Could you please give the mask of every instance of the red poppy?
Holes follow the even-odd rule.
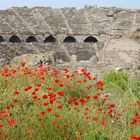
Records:
[[[64,96],[64,92],[58,92],[56,93],[60,96]]]
[[[37,99],[39,97],[35,95],[35,96],[32,97],[35,99]]]
[[[93,98],[93,99],[97,99],[98,97],[98,95],[94,95]]]
[[[19,100],[15,99],[14,98],[13,103],[17,103],[18,101]]]
[[[56,78],[55,83],[59,83],[60,81],[61,80],[57,79]]]
[[[62,107],[61,105],[56,108],[60,109],[62,108]]]
[[[35,84],[35,86],[40,87],[42,85],[40,84]]]
[[[37,92],[39,89],[40,88],[36,88],[33,90]]]
[[[44,115],[45,115],[45,112],[42,111],[41,114]]]
[[[43,99],[47,99],[49,97],[47,95],[43,95]]]
[[[44,119],[42,118],[38,118],[38,121],[42,121]]]
[[[13,119],[12,119],[8,121],[9,126],[13,126],[15,124],[15,120]]]
[[[52,121],[52,125],[55,125],[57,123],[54,121]]]
[[[0,124],[0,128],[4,127],[4,124]]]
[[[60,118],[60,115],[59,114],[55,114],[56,119],[57,118]]]
[[[27,129],[26,134],[31,135],[32,135],[33,131],[32,133],[32,130],[28,130]]]
[[[8,114],[7,113],[3,111],[3,112],[0,113],[2,116],[7,117],[8,117]]]
[[[48,109],[47,107],[47,112],[52,112],[52,108],[50,106]]]
[[[23,67],[25,67],[26,63],[27,62],[22,62],[21,65]]]
[[[56,127],[59,129],[62,127],[59,125]]]
[[[9,109],[11,108],[11,106],[7,106],[4,108]]]
[[[49,103],[48,102],[44,102],[43,106],[48,106]]]
[[[14,93],[16,95],[18,95],[20,92],[16,90]]]
[[[58,85],[61,87],[65,86],[61,83],[61,84]]]

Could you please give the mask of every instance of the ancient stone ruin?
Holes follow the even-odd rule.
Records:
[[[71,8],[53,9],[49,7],[36,7],[32,8],[22,7],[15,7],[5,10],[0,10],[0,66],[6,65],[10,63],[13,58],[27,54],[39,54],[53,52],[54,54],[56,64],[64,64],[68,65],[75,66],[82,68],[92,69],[96,74],[101,74],[107,71],[112,70],[116,70],[118,67],[132,73],[132,72],[137,73],[140,69],[140,9],[127,9],[117,8],[113,7],[109,8],[102,7],[98,8],[96,7],[80,9]]]

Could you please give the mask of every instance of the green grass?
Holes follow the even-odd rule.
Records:
[[[105,75],[102,81],[96,81],[88,72],[84,71],[79,72],[77,71],[69,71],[65,70],[59,71],[57,69],[47,68],[28,69],[24,67],[20,67],[19,69],[13,70],[13,68],[8,68],[0,70],[0,140],[6,140],[4,139],[13,140],[60,140],[129,140],[132,135],[140,136],[139,128],[140,122],[139,104],[140,98],[140,80],[139,78],[129,81],[127,74],[119,73],[112,73]],[[12,119],[16,121],[12,123],[8,121]],[[48,108],[52,108],[52,111],[48,112]],[[15,91],[19,91],[19,94],[15,94]],[[10,105],[10,109],[5,108]],[[13,102],[16,98],[17,102]],[[44,103],[48,103],[48,105],[44,105]],[[108,94],[110,96],[104,96]]]

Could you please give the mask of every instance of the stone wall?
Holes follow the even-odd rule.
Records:
[[[116,49],[108,50],[108,43],[113,39],[119,38],[125,36],[134,32],[135,31],[140,29],[140,9],[124,9],[112,7],[113,8],[104,8],[106,7],[95,8],[97,7],[80,9],[71,8],[53,9],[49,7],[36,7],[32,8],[22,7],[14,7],[6,10],[0,10],[0,65],[1,67],[6,64],[9,64],[12,59],[17,56],[28,53],[43,53],[53,51],[58,61],[61,60],[64,62],[72,62],[72,57],[74,54],[77,58],[78,65],[83,64],[87,67],[95,68],[95,72],[99,74],[109,70],[114,69],[119,65],[120,67],[124,67],[129,70],[134,70],[134,66],[138,68],[139,58],[139,47],[135,50],[131,49],[129,52],[127,48],[122,51],[121,49]],[[127,64],[128,56],[133,59]]]

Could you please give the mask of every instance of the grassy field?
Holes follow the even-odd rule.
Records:
[[[97,81],[96,78],[92,77],[90,73],[84,70],[76,71],[78,70],[71,71],[66,68],[61,71],[50,67],[44,68],[41,65],[37,68],[27,68],[24,63],[16,69],[9,66],[0,70],[0,140],[76,140],[140,140],[140,81],[139,77],[130,82],[127,75],[122,73],[112,73],[105,75],[102,81]]]

